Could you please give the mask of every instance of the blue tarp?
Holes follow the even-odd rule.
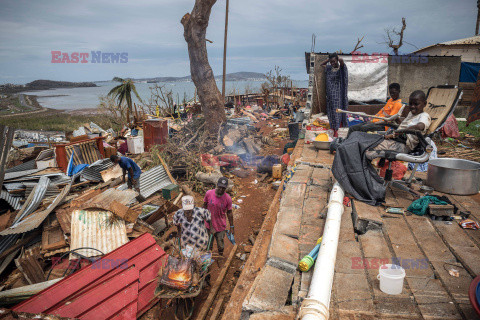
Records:
[[[480,63],[461,62],[461,66],[460,77],[460,82],[475,82],[477,81],[477,77],[480,71]]]

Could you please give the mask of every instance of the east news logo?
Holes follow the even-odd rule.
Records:
[[[72,52],[71,54],[67,52],[55,51],[51,51],[51,56],[52,58],[51,63],[115,63],[128,63],[128,53],[126,52],[119,53],[103,52],[99,51],[83,52]]]

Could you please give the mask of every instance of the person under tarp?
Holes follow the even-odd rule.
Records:
[[[326,84],[327,115],[329,120],[330,127],[334,132],[334,136],[338,137],[338,128],[347,126],[347,119],[346,114],[341,114],[336,112],[337,109],[348,110],[348,70],[346,65],[342,59],[338,57],[337,53],[332,53],[327,60],[323,61],[321,65],[325,68]]]

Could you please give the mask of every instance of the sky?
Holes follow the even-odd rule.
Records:
[[[193,9],[194,0],[83,0],[79,1],[67,0],[0,0],[0,83],[25,83],[38,79],[46,79],[64,81],[94,81],[109,80],[116,76],[134,78],[189,75],[190,70],[187,47],[180,22],[182,16]],[[312,48],[312,33],[316,35],[315,52],[352,51],[358,38],[364,37],[360,51],[366,53],[391,53],[384,43],[385,28],[400,27],[402,17],[406,18],[407,25],[403,39],[409,43],[400,48],[401,53],[408,53],[431,44],[473,36],[476,22],[476,0],[406,0],[402,1],[356,0],[230,0],[227,59],[227,73],[243,71],[266,73],[277,65],[282,68],[282,72],[297,80],[307,80],[304,53]],[[206,37],[214,43],[207,43],[210,64],[216,76],[222,74],[223,44],[226,0],[219,0],[213,6]],[[128,63],[91,63],[91,51],[100,51],[104,53],[128,53]],[[70,58],[73,52],[86,52],[90,55],[87,63],[52,63],[52,51],[66,52]]]

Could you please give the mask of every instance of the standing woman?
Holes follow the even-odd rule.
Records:
[[[348,72],[347,67],[342,59],[338,57],[337,53],[332,53],[327,60],[324,61],[321,65],[325,67],[326,83],[327,116],[330,124],[330,128],[334,130],[334,136],[338,137],[338,128],[347,126],[347,118],[345,113],[337,113],[336,109],[348,110],[348,99],[347,95],[348,91]]]

